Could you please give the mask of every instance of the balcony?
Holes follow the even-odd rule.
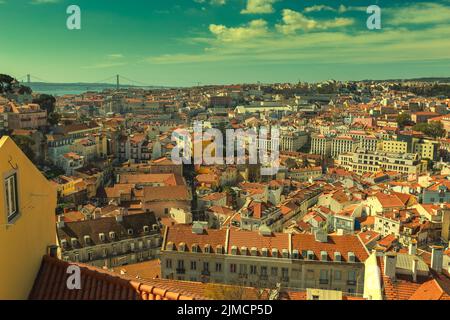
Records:
[[[185,274],[186,270],[183,268],[177,268],[176,271],[177,274]]]
[[[352,285],[352,286],[356,285],[357,282],[354,280],[348,280],[347,283],[347,285]]]
[[[320,279],[319,282],[319,284],[324,285],[329,284],[329,280],[327,279]]]

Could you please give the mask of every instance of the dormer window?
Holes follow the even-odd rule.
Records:
[[[211,251],[211,246],[208,244],[206,244],[204,248],[204,253],[210,253]]]
[[[76,238],[71,238],[71,243],[72,247],[76,247],[77,245],[78,239]]]
[[[150,229],[149,230],[149,226],[144,226],[143,229],[144,233],[148,233]]]
[[[84,241],[85,245],[90,245],[91,243],[91,239],[89,235],[85,235],[87,236],[84,236]]]
[[[109,233],[109,237],[111,240],[115,240],[116,235],[115,232],[111,232]]]
[[[193,244],[191,249],[193,253],[198,253],[199,250],[197,249],[199,249],[198,244]]]
[[[68,242],[67,244],[67,240],[63,239],[62,238],[61,243],[62,248],[67,248]]]
[[[271,250],[272,257],[278,257],[278,249],[274,248]]]
[[[133,235],[134,231],[133,233],[133,229],[128,229],[127,231],[128,235]]]
[[[103,242],[105,241],[105,234],[104,233],[100,233],[99,236],[100,241]]]
[[[268,257],[268,249],[266,248],[262,248],[261,252],[262,254],[262,256],[267,257]]]

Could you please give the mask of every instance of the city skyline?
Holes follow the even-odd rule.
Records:
[[[2,0],[0,4],[0,18],[3,30],[0,39],[7,49],[0,52],[0,67],[3,72],[17,77],[27,74],[33,74],[50,82],[95,82],[118,73],[136,81],[157,86],[193,86],[199,84],[222,84],[268,82],[314,82],[330,79],[345,80],[415,78],[420,77],[445,77],[450,65],[448,54],[450,43],[441,41],[450,35],[450,24],[447,18],[450,13],[450,1],[411,1],[393,4],[388,1],[354,1],[222,0],[154,1],[145,4],[138,1],[120,2],[95,1],[95,3],[81,0],[74,3],[63,0],[32,0],[14,1]],[[67,30],[66,25],[66,9],[72,3],[81,7],[81,30]],[[382,13],[382,30],[368,30],[366,8],[374,4],[380,6]]]

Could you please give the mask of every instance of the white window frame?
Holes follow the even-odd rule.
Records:
[[[17,185],[18,181],[18,172],[12,172],[5,175],[3,183],[5,188],[4,194],[7,223],[10,224],[14,223],[14,222],[20,214],[19,203],[19,190]]]

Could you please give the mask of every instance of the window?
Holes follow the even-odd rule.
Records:
[[[287,268],[283,268],[281,269],[282,271],[282,277],[283,279],[287,279],[289,276],[289,270]]]
[[[16,218],[19,213],[18,205],[17,176],[15,173],[5,179],[5,200],[6,204],[7,222],[10,223]]]
[[[348,274],[348,280],[351,281],[356,281],[356,272],[354,271],[349,271]]]
[[[222,270],[222,264],[220,263],[216,263],[216,272],[221,272]]]
[[[230,272],[232,273],[236,273],[237,267],[237,265],[235,264],[230,264]]]
[[[334,274],[334,280],[341,280],[342,276],[342,275],[341,271],[337,270],[336,270]]]
[[[263,266],[262,268],[261,266],[261,275],[263,276],[267,276],[267,267]]]
[[[209,273],[209,262],[204,262],[203,265],[203,269],[204,271],[208,271]]]
[[[245,275],[243,274],[247,274],[247,265],[243,264],[240,264],[239,267],[239,273]]]
[[[172,268],[172,260],[171,259],[167,259],[166,262],[166,268],[170,268],[168,269]]]
[[[196,261],[191,261],[191,268],[189,269],[194,270],[198,269],[197,268],[197,264]]]
[[[271,270],[271,276],[276,277],[278,274],[278,268],[274,267],[272,267]]]
[[[184,260],[178,260],[178,269],[184,269]]]
[[[251,265],[250,268],[250,274],[257,274],[257,266],[255,265]]]

